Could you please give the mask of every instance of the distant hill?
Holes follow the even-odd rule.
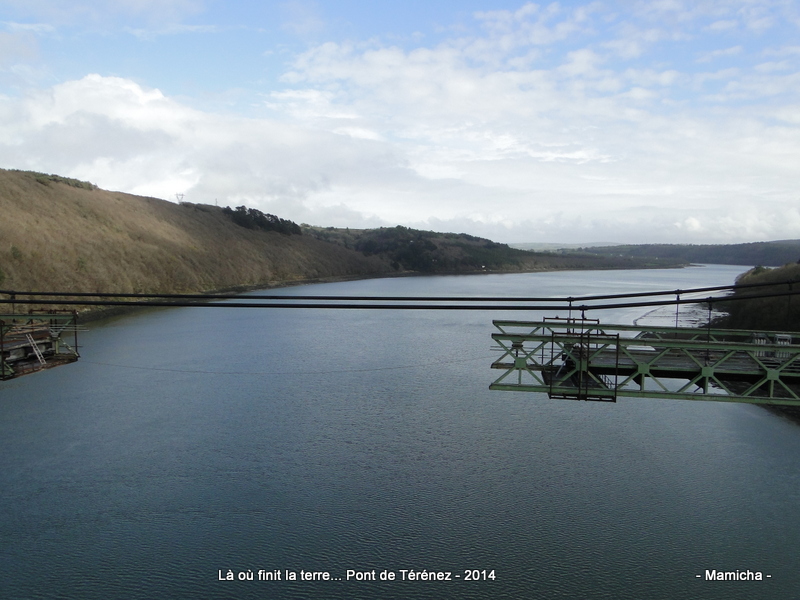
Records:
[[[327,228],[304,226],[303,234],[360,251],[367,256],[378,256],[388,261],[391,267],[396,270],[429,273],[523,272],[564,269],[594,269],[662,267],[686,264],[679,261],[653,260],[645,258],[604,256],[595,254],[575,252],[563,254],[547,252],[535,252],[517,249],[504,244],[462,233],[443,233],[412,229],[401,226],[386,228],[358,230]]]
[[[615,246],[616,244],[609,242],[586,243],[576,244],[551,243],[545,242],[537,243],[510,243],[509,246],[517,249],[533,251],[549,251],[572,250],[588,248],[600,246],[603,247]]]
[[[752,266],[780,266],[800,260],[800,240],[781,240],[777,241],[722,245],[693,245],[663,244],[619,245],[600,247],[588,247],[580,249],[580,252],[610,257],[655,258],[693,263],[724,264]]]

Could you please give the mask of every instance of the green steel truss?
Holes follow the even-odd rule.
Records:
[[[614,402],[617,397],[637,397],[719,401],[800,406],[800,345],[794,343],[791,334],[777,332],[600,325],[599,321],[575,319],[546,319],[540,322],[493,321],[499,332],[491,335],[502,355],[491,366],[504,372],[489,388],[495,390],[541,392],[551,397]]]
[[[51,311],[47,312],[34,312],[27,314],[0,314],[0,380],[6,380],[43,369],[76,361],[79,357],[77,339],[77,319],[75,311]]]

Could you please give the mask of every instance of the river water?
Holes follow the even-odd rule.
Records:
[[[92,324],[81,340],[80,362],[0,384],[0,598],[19,599],[425,598],[658,599],[787,599],[800,597],[800,426],[753,405],[621,398],[616,404],[563,401],[528,393],[490,392],[492,319],[537,316],[505,312],[264,310],[201,308],[151,310]],[[362,295],[574,295],[730,284],[743,267],[707,266],[676,270],[580,272],[387,279],[286,288],[283,293]],[[705,570],[762,572],[764,581],[705,581]],[[631,323],[643,309],[602,313],[603,322]],[[409,580],[411,571],[450,572],[451,581]],[[280,573],[281,580],[259,581],[259,570]],[[300,580],[308,573],[329,573],[330,581]],[[347,580],[348,570],[361,573],[362,581]]]

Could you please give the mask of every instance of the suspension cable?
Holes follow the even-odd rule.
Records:
[[[787,291],[738,295],[713,296],[691,299],[684,296],[704,292],[763,287],[767,284],[750,284],[746,286],[718,286],[680,290],[642,292],[561,298],[555,297],[538,298],[530,297],[447,297],[417,296],[319,296],[283,295],[153,294],[91,293],[0,291],[11,297],[0,300],[0,304],[90,306],[178,307],[253,308],[359,309],[408,310],[554,311],[570,309],[580,311],[724,302],[799,295],[800,289],[791,289]],[[575,305],[575,300],[588,301],[649,297],[673,295],[675,299]],[[768,285],[773,287],[793,282],[781,282]],[[104,300],[87,300],[92,297],[109,298]],[[498,302],[510,304],[481,304],[485,302]],[[249,300],[266,300],[266,302],[253,302]],[[388,304],[400,301],[406,304]],[[35,296],[28,299],[18,296]]]

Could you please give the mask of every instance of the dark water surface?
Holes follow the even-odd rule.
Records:
[[[800,598],[800,427],[757,407],[724,403],[623,399],[614,404],[561,401],[526,393],[491,392],[491,318],[525,318],[521,313],[279,310],[185,308],[151,311],[94,324],[82,338],[81,362],[0,384],[0,598],[131,599],[305,598],[780,599]],[[289,288],[283,293],[404,295],[567,295],[661,289],[730,283],[743,268],[714,266],[679,270],[556,273],[391,279]],[[324,571],[343,581],[258,581],[257,570]],[[759,571],[772,576],[764,581],[704,581],[705,569]],[[401,581],[401,570],[446,571],[462,577],[452,581]],[[345,581],[347,570],[396,573],[396,581]],[[630,323],[643,310],[604,313],[604,321]],[[229,571],[254,571],[254,581],[219,581]],[[464,581],[465,570],[493,572],[494,580]]]

